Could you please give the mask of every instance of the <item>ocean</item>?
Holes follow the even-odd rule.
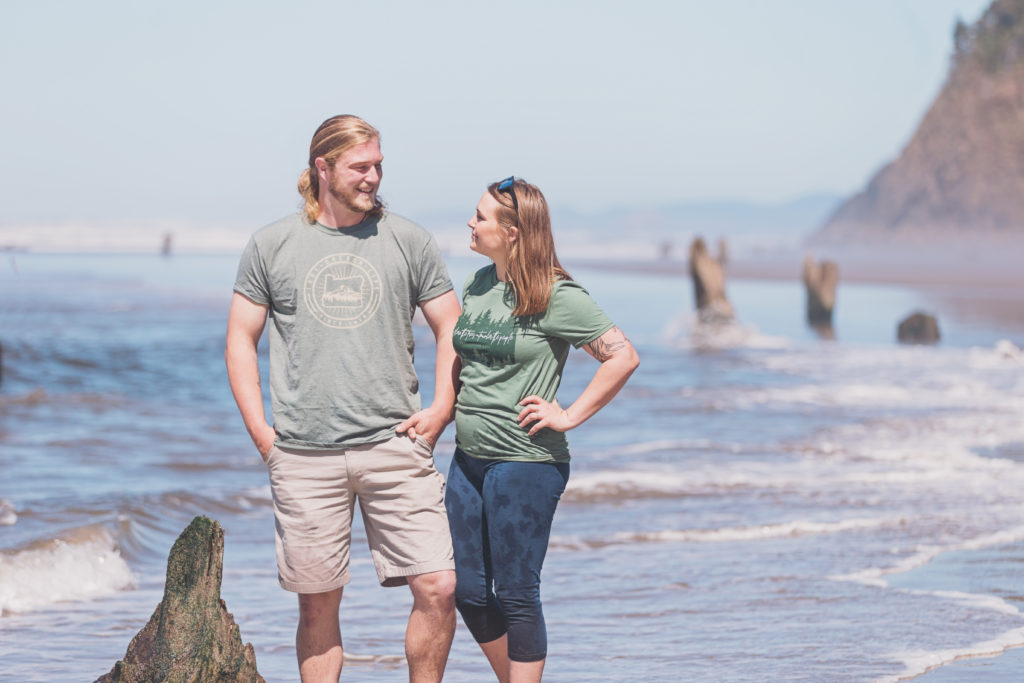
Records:
[[[833,340],[807,328],[797,267],[792,281],[731,280],[727,288],[739,322],[709,330],[695,322],[691,284],[685,276],[569,263],[570,270],[635,343],[642,365],[615,402],[570,435],[573,474],[557,513],[542,586],[550,642],[546,678],[553,681],[819,681],[976,680],[963,666],[990,663],[991,680],[1014,680],[1024,671],[1006,651],[1024,644],[1024,351],[1024,297],[1001,290],[840,283]],[[224,376],[223,338],[237,255],[57,255],[0,253],[0,681],[91,681],[111,668],[161,599],[167,552],[194,515],[208,515],[224,527],[226,548],[222,594],[267,681],[295,681],[296,598],[277,586],[270,495],[265,468],[245,432]],[[353,582],[346,588],[340,616],[347,657],[344,681],[406,681],[402,639],[410,601],[408,590],[378,587],[360,523],[353,538]],[[444,680],[455,682],[492,680],[483,657],[460,623]],[[895,343],[897,321],[916,309],[936,314],[944,338],[936,347],[910,347]],[[589,380],[597,364],[581,350],[571,354],[559,396],[570,403]],[[431,397],[433,352],[429,329],[419,324],[416,361],[425,401]],[[483,259],[458,257],[448,261],[456,287]],[[434,452],[438,467],[446,474],[454,444],[450,427]]]

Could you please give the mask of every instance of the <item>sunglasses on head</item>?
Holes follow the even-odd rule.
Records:
[[[518,216],[518,203],[514,188],[515,176],[510,176],[503,180],[498,184],[497,189],[500,192],[507,192],[512,199],[514,210]]]

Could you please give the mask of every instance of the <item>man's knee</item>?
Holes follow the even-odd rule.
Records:
[[[322,624],[324,620],[337,620],[342,593],[342,588],[326,592],[310,594],[298,594],[300,627],[317,627]]]
[[[446,570],[421,575],[414,577],[409,577],[409,584],[414,596],[414,600],[419,607],[427,609],[437,609],[445,611],[453,610],[455,603],[456,575],[454,571]]]

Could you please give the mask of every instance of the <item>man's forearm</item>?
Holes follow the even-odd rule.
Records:
[[[437,340],[437,349],[435,365],[435,381],[433,402],[431,407],[447,416],[446,419],[449,423],[454,417],[454,407],[457,393],[458,377],[461,365],[453,347],[451,335],[447,335]]]
[[[229,337],[225,355],[228,378],[232,392],[246,428],[254,442],[258,442],[258,436],[269,427],[264,410],[262,391],[260,381],[257,352],[255,346],[247,340],[240,340]]]
[[[421,309],[434,334],[436,345],[435,378],[434,397],[430,412],[440,415],[444,419],[446,424],[453,419],[453,410],[456,398],[458,377],[460,368],[453,344],[453,332],[460,314],[460,308],[457,296],[451,290],[440,296],[421,303]]]

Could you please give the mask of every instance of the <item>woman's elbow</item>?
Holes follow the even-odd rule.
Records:
[[[640,360],[639,355],[635,349],[630,345],[629,356],[628,361],[629,359],[630,374],[637,370],[640,364]]]
[[[639,367],[640,361],[639,356],[633,344],[629,344],[619,352],[615,357],[625,372],[627,378]]]

